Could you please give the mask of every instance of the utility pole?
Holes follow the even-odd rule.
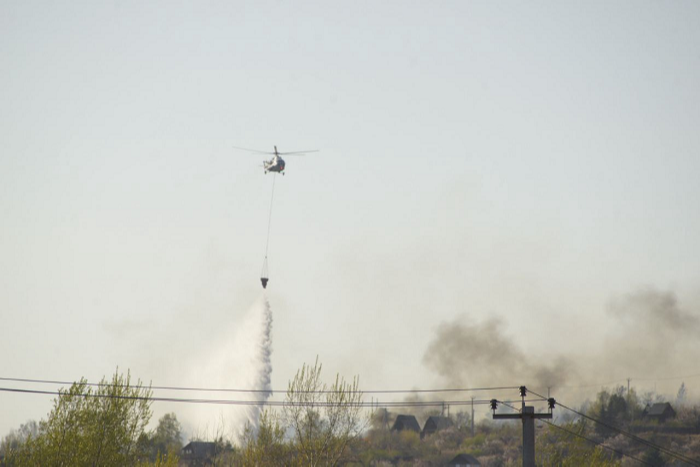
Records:
[[[471,434],[473,438],[475,436],[474,421],[474,397],[471,397]]]
[[[491,407],[493,411],[493,419],[521,419],[523,426],[523,467],[535,467],[535,419],[551,419],[555,401],[553,398],[548,398],[549,409],[549,413],[535,413],[534,407],[530,406],[525,406],[525,398],[527,391],[526,386],[520,386],[520,395],[522,398],[522,409],[520,413],[512,414],[495,414],[498,402],[495,398],[491,400]]]

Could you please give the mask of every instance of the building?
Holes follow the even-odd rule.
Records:
[[[448,462],[447,466],[452,467],[480,467],[481,465],[477,459],[473,456],[467,454],[461,453],[463,454],[459,454],[450,461]]]
[[[182,449],[180,459],[178,465],[184,467],[200,467],[213,465],[217,452],[217,447],[215,442],[192,441],[184,447]]]
[[[423,431],[421,433],[421,438],[432,434],[438,431],[452,427],[453,423],[451,419],[447,417],[441,416],[430,416],[426,421],[424,425]]]
[[[665,422],[669,418],[675,418],[676,413],[668,401],[663,403],[656,403],[651,406],[647,405],[642,414],[645,418],[652,420],[657,420],[661,423]]]
[[[421,431],[420,427],[414,415],[398,415],[392,428],[392,431],[398,431],[409,430],[418,433],[422,432]]]

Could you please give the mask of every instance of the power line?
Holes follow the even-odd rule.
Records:
[[[546,420],[540,420],[549,425],[557,428],[572,435],[577,436],[598,446],[616,453],[621,456],[630,458],[639,462],[643,464],[648,465],[653,467],[654,465],[636,457],[625,453],[592,439],[585,436],[581,434],[567,429],[554,423],[550,422]]]
[[[579,433],[574,432],[546,420],[542,419],[541,421],[573,435],[578,436],[605,449],[612,451],[620,455],[628,457],[646,465],[653,465],[634,456],[625,453],[585,436]],[[678,456],[677,458],[692,465],[695,465],[692,460],[678,458],[686,456],[669,451],[662,447],[654,445],[650,442],[647,443],[649,445],[663,452],[668,451],[667,454],[673,456]],[[502,404],[516,411],[521,412],[521,410],[503,401],[498,401]],[[557,401],[557,405],[570,410],[577,412],[565,406]],[[579,415],[590,419],[595,422],[597,420],[579,413]],[[536,395],[540,395],[531,390],[529,391]],[[623,430],[618,430],[624,435]]]
[[[640,437],[626,431],[622,429],[582,413],[557,401],[557,405],[593,422],[623,435],[637,442],[657,450],[669,456],[687,463],[691,465],[700,467],[700,463],[690,458]],[[531,390],[530,392],[541,397],[543,397]]]
[[[687,375],[662,377],[657,378],[651,377],[633,377],[623,378],[603,383],[597,383],[582,385],[568,385],[554,386],[559,389],[584,389],[596,387],[605,387],[614,384],[627,382],[628,380],[633,381],[647,382],[654,381],[666,381],[690,379],[700,377],[700,373],[695,373]]]
[[[694,374],[682,376],[678,376],[659,378],[634,378],[636,377],[629,378],[633,381],[666,381],[673,380],[688,379],[693,378],[700,377],[700,373],[696,373],[698,374]]]
[[[337,403],[320,401],[308,402],[264,400],[205,399],[189,398],[130,396],[109,394],[79,393],[73,395],[78,397],[135,400],[148,400],[156,402],[165,402],[201,404],[252,406],[269,406],[273,407],[294,406],[306,406],[325,407],[338,405]],[[389,401],[362,401],[351,405],[367,408],[384,407],[439,407],[445,404],[460,406],[471,405],[473,400],[430,401],[401,401],[397,402]],[[69,395],[65,392],[15,388],[8,388],[0,387],[0,391],[28,394],[43,395]],[[474,400],[473,404],[484,405],[490,404],[490,400]]]
[[[412,389],[363,390],[354,391],[365,394],[397,394],[430,393],[471,392],[505,390],[517,389],[519,386],[509,386],[507,387],[488,387],[466,388]],[[280,390],[221,388],[191,387],[173,386],[149,386],[150,389],[157,390],[187,391],[200,392],[226,392],[241,393],[264,394],[287,394],[287,390]],[[38,379],[0,377],[0,381],[20,382],[42,384],[73,385],[74,381]],[[297,393],[309,393],[330,394],[340,392],[332,390],[325,390],[323,391],[294,391]],[[96,383],[84,382],[88,386],[125,386],[111,383]],[[346,393],[352,393],[353,391],[342,391]]]
[[[551,426],[553,426],[570,434],[577,436],[601,447],[612,451],[623,456],[625,456],[643,463],[648,465],[652,465],[633,456],[624,453],[611,447],[605,445],[599,442],[585,436],[581,434],[567,429],[552,422],[550,422],[544,419],[539,420]],[[504,405],[518,412],[521,412],[521,410],[503,401],[499,401]]]
[[[692,459],[649,441],[637,436],[622,429],[584,414],[557,402],[557,405],[573,412],[585,418],[623,435],[646,446],[656,449],[661,452],[674,458],[687,463],[691,465],[700,467],[700,463],[699,463]]]
[[[560,389],[584,389],[596,387],[603,387],[618,383],[623,383],[627,381],[627,377],[623,379],[616,380],[604,383],[597,383],[584,385],[574,386],[570,385],[556,386],[553,387]],[[632,379],[634,378],[629,378]]]

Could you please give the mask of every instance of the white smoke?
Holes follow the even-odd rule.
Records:
[[[187,410],[182,420],[190,430],[193,437],[212,440],[221,436],[230,440],[236,440],[248,424],[256,430],[263,407],[262,403],[270,397],[272,365],[271,361],[272,349],[272,312],[267,298],[263,295],[253,304],[243,320],[225,331],[222,338],[212,346],[191,372],[193,386],[253,390],[257,392],[200,392],[196,397],[207,399],[261,401],[259,405],[211,404],[188,404]]]

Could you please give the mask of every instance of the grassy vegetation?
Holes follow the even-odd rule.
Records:
[[[320,381],[321,366],[317,363],[313,366],[304,366],[290,384],[285,409],[278,412],[265,411],[256,429],[249,428],[234,449],[220,449],[212,465],[290,466],[327,465],[365,466],[441,466],[461,452],[478,458],[482,466],[518,466],[522,464],[522,424],[517,420],[482,420],[476,424],[473,436],[469,414],[462,412],[452,415],[453,425],[426,436],[410,430],[397,431],[390,429],[398,413],[383,412],[365,421],[360,413],[361,394],[357,388],[357,381],[347,382],[337,376],[334,384],[327,386]],[[7,435],[0,444],[0,465],[175,465],[181,447],[180,426],[174,413],[163,416],[154,432],[144,430],[150,416],[150,391],[139,384],[131,385],[128,376],[116,375],[93,390],[83,380],[62,392],[47,420],[28,423]],[[645,416],[645,406],[631,389],[602,390],[581,412],[584,416],[556,407],[554,423],[536,422],[536,461],[541,466],[631,466],[643,463],[650,465],[676,465],[673,456],[650,447],[635,436],[700,463],[700,407],[678,402],[675,416],[662,423]],[[422,413],[417,417],[421,425],[427,417],[438,413]]]

